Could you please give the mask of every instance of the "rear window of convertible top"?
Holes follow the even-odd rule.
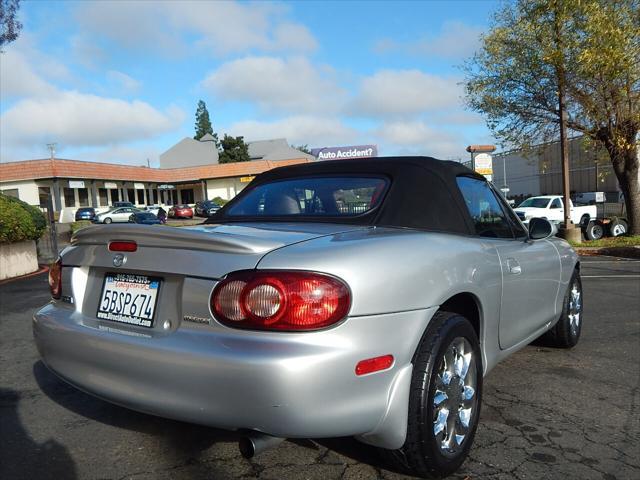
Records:
[[[387,179],[379,177],[342,176],[344,177],[314,177],[292,178],[260,184],[245,193],[224,212],[229,217],[249,216],[253,217],[292,216],[340,217],[361,215],[368,212],[378,206],[382,199],[389,183]]]

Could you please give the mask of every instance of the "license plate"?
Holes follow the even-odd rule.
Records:
[[[162,279],[150,276],[121,273],[106,273],[97,313],[97,318],[107,320],[147,327],[152,327],[158,293]]]

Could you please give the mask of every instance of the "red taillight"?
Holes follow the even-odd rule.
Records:
[[[386,355],[382,356],[363,360],[356,365],[355,370],[356,375],[360,376],[379,371],[389,369],[393,364],[395,358],[391,355]]]
[[[111,241],[108,246],[109,251],[116,252],[133,252],[137,251],[137,243],[134,241]]]
[[[238,328],[269,330],[286,330],[290,331],[313,330],[326,327],[339,321],[346,316],[350,307],[350,293],[346,285],[340,280],[332,276],[310,272],[292,271],[244,271],[231,274],[217,285],[211,297],[211,309],[216,318],[226,325]]]
[[[60,299],[62,295],[62,262],[60,258],[56,262],[51,264],[49,270],[49,282],[50,290],[52,298],[56,299]]]

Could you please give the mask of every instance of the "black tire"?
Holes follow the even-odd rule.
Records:
[[[601,239],[604,235],[604,228],[603,224],[599,221],[592,221],[587,224],[585,231],[585,237],[589,240],[596,240]]]
[[[587,214],[585,214],[581,217],[579,225],[582,227],[586,227],[589,223],[590,219],[590,216]]]
[[[407,431],[407,435],[404,445],[398,450],[383,450],[383,456],[397,468],[407,473],[428,478],[437,478],[449,475],[457,470],[465,460],[473,442],[480,413],[482,390],[482,359],[476,332],[467,319],[458,314],[441,311],[434,316],[420,342],[413,361],[414,367],[412,376]],[[445,355],[460,338],[468,343],[472,357],[467,371],[475,374],[475,390],[471,399],[465,398],[466,389],[461,393],[455,393],[454,389],[462,387],[464,383],[456,383],[461,377],[456,373],[446,386],[441,380],[446,366]],[[440,444],[435,431],[443,423],[438,415],[438,410],[442,413],[442,405],[450,401],[459,406],[460,413],[464,400],[472,409],[468,420],[468,428],[460,445],[453,445],[457,450],[444,453],[442,445],[448,437],[454,437],[455,430],[450,432],[447,419]],[[438,388],[446,389],[449,396],[441,404],[440,410],[436,404],[436,393],[442,393]],[[461,421],[461,416],[456,412],[456,418]],[[456,422],[455,428],[459,428],[460,423]],[[471,379],[469,372],[465,377]]]
[[[103,221],[104,224],[110,224],[112,223],[112,219],[110,217],[106,217]]]
[[[612,237],[616,237],[624,235],[628,232],[628,225],[626,221],[618,218],[614,218],[609,224],[609,235]]]
[[[575,270],[565,294],[562,313],[557,323],[550,331],[547,337],[553,346],[560,348],[571,348],[577,345],[581,334],[581,330],[583,322],[582,313],[583,301],[581,281],[579,271]]]

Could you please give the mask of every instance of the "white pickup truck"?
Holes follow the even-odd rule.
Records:
[[[564,205],[562,196],[558,195],[551,195],[547,196],[542,196],[530,197],[513,210],[523,222],[527,222],[533,217],[544,218],[555,223],[564,221]],[[597,215],[597,209],[595,205],[579,206],[574,206],[570,199],[570,215],[571,221],[575,224],[586,225],[590,219],[595,219]]]

